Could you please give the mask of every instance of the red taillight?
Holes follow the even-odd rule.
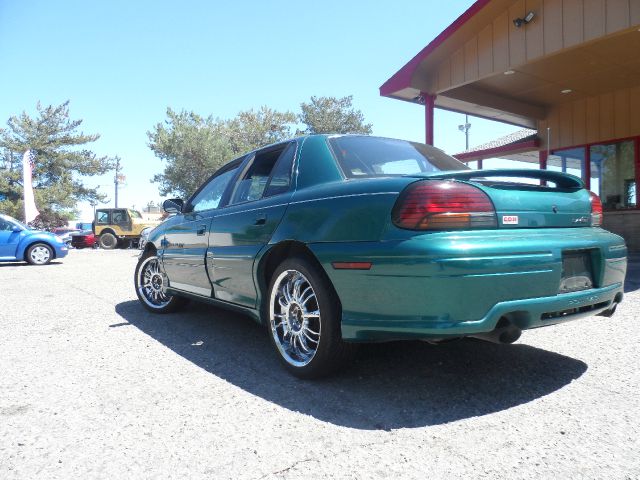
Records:
[[[590,191],[591,211],[591,226],[602,226],[603,211],[601,201],[598,195]]]
[[[480,189],[469,184],[453,181],[427,180],[414,183],[402,192],[392,212],[393,223],[400,228],[419,230],[447,230],[496,228],[498,223],[494,207],[488,196]]]

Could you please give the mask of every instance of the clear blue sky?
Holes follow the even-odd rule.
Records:
[[[128,184],[120,190],[120,205],[143,207],[149,200],[159,201],[157,186],[148,180],[164,167],[147,146],[146,132],[165,118],[166,108],[194,110],[199,114],[230,118],[240,111],[265,105],[276,109],[298,111],[299,104],[314,95],[337,96],[354,95],[354,102],[374,128],[373,134],[424,141],[424,112],[423,107],[379,96],[377,88],[474,2],[467,0],[453,2],[425,0],[387,2],[369,1],[252,1],[216,2],[212,1],[116,0],[93,2],[74,0],[0,1],[0,126],[12,115],[35,111],[36,102],[58,105],[69,98],[71,117],[85,119],[81,130],[102,135],[92,148],[99,154],[121,156]],[[439,111],[436,116],[435,145],[452,154],[464,150],[464,136],[456,127],[465,121],[463,115]],[[513,131],[517,128],[472,118],[471,145],[477,145]],[[112,175],[84,179],[88,186],[100,185],[113,201]]]

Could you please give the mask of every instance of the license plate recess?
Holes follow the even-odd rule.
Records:
[[[559,289],[559,293],[566,293],[590,289],[593,288],[592,252],[589,250],[574,250],[572,251],[564,251],[562,254],[562,275]]]

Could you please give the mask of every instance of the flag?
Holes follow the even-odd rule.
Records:
[[[24,197],[24,203],[25,223],[28,223],[34,220],[39,214],[39,212],[36,207],[32,183],[32,176],[35,156],[30,149],[23,154],[23,175]]]

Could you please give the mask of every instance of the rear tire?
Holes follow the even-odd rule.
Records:
[[[111,233],[107,232],[101,234],[99,238],[99,243],[101,248],[109,250],[117,248],[118,243],[118,239]]]
[[[276,269],[270,282],[265,303],[265,323],[272,343],[285,368],[295,376],[305,379],[318,378],[329,374],[343,367],[353,355],[355,345],[344,342],[341,336],[341,309],[336,293],[326,276],[311,262],[305,258],[295,257],[283,261]]]
[[[154,313],[163,314],[173,312],[181,308],[187,303],[187,299],[177,296],[166,294],[163,287],[164,280],[163,275],[160,269],[157,255],[153,252],[151,252],[140,258],[136,267],[134,277],[135,290],[139,300],[146,309]]]

